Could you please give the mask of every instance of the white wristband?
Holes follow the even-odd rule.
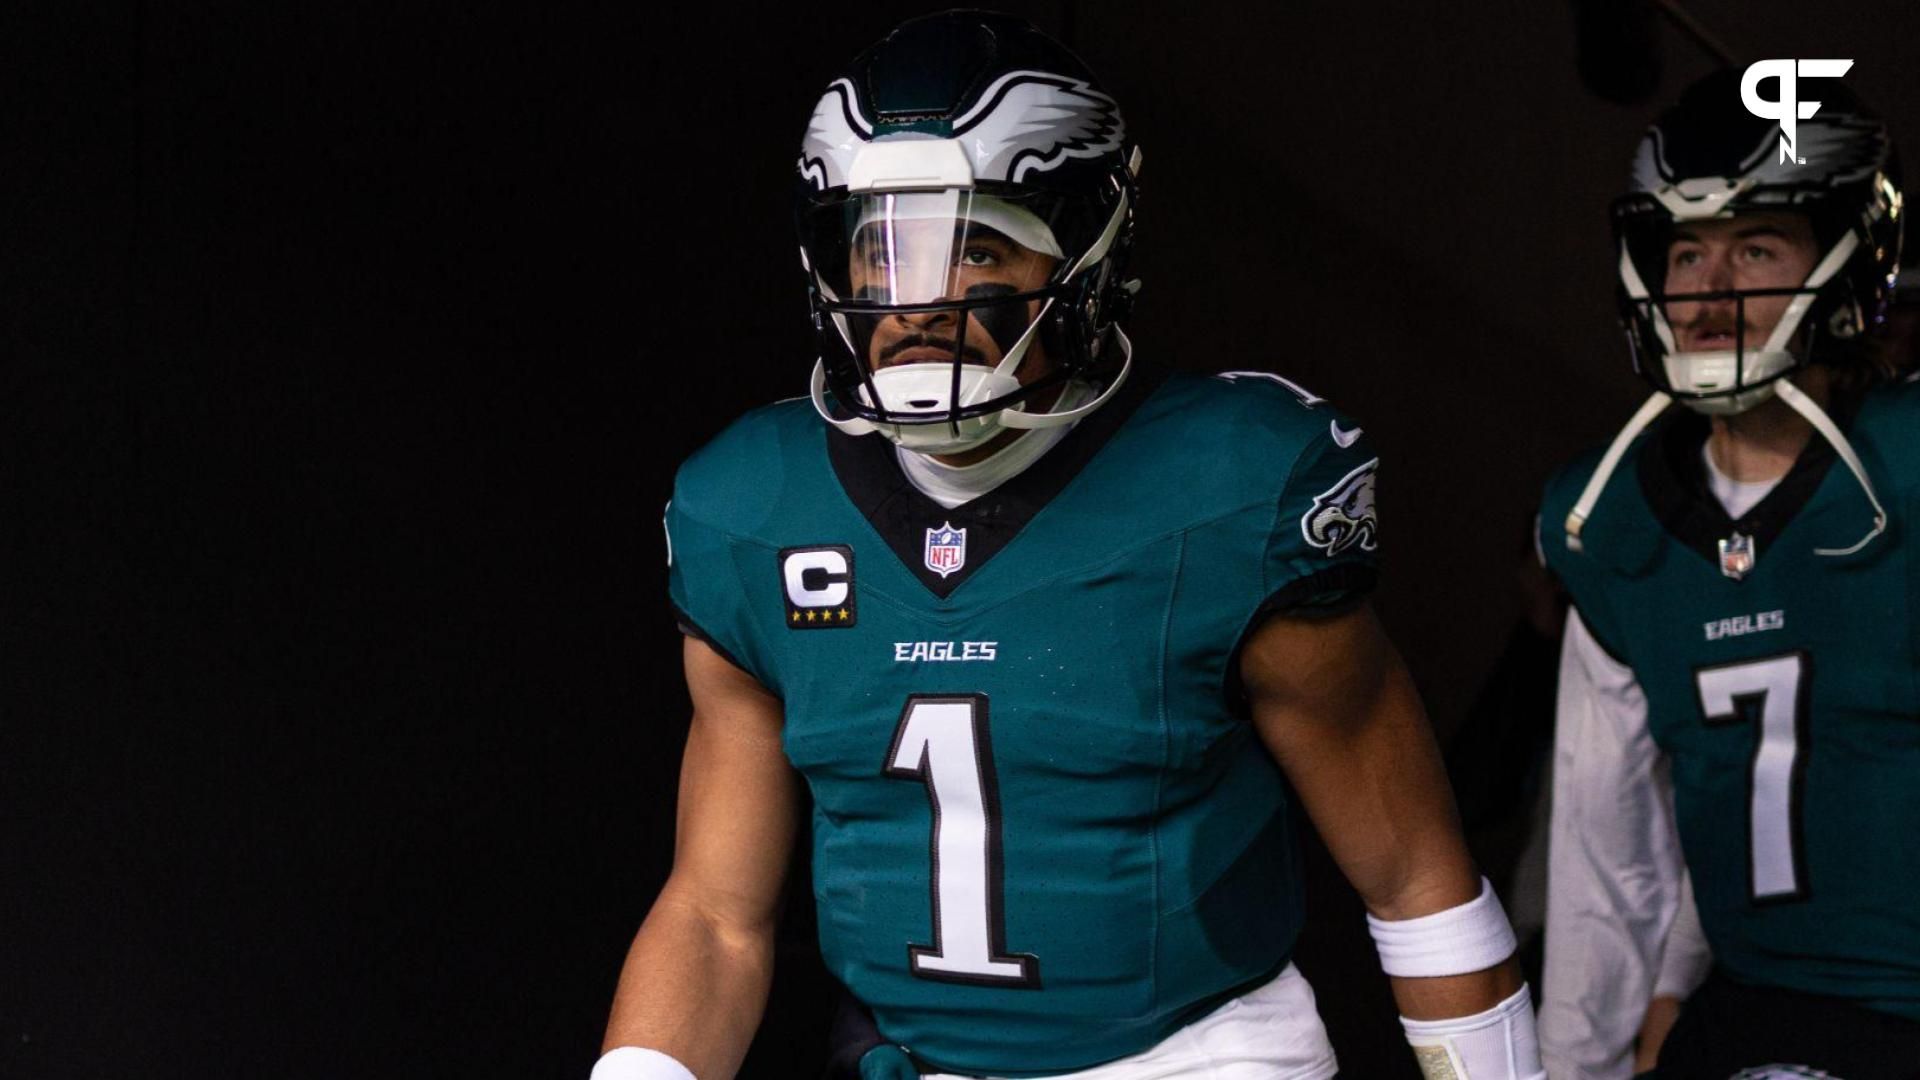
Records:
[[[1434,1021],[1418,1021],[1400,1018],[1425,1080],[1543,1080],[1547,1076],[1541,1063],[1534,1014],[1528,989],[1524,984],[1516,993],[1493,1008],[1471,1016]]]
[[[672,1056],[656,1050],[628,1046],[615,1048],[602,1056],[592,1069],[589,1080],[696,1080],[692,1072]]]
[[[1368,914],[1367,919],[1385,974],[1398,977],[1437,977],[1463,974],[1489,969],[1512,955],[1518,947],[1510,923],[1489,882],[1482,878],[1480,895],[1472,901],[1435,913],[1406,920],[1385,921]]]

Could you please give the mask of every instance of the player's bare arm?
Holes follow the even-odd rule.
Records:
[[[1369,607],[1361,603],[1331,615],[1270,617],[1251,637],[1242,655],[1241,672],[1258,732],[1287,775],[1338,864],[1376,919],[1401,922],[1475,902],[1482,882],[1464,843],[1441,757],[1411,677]],[[1440,977],[1393,978],[1393,991],[1405,1017],[1417,1021],[1459,1017],[1488,1010],[1514,994],[1523,981],[1510,956],[1482,970]]]
[[[680,779],[675,856],[671,875],[636,936],[623,967],[603,1047],[642,1046],[672,1056],[698,1076],[732,1077],[741,1063],[765,1007],[774,961],[774,932],[797,823],[798,783],[781,748],[782,704],[751,677],[696,638],[687,637],[683,665],[694,709]]]
[[[1219,679],[1252,612],[1302,594],[1359,595],[1371,587],[1379,533],[1372,500],[1377,459],[1359,427],[1280,375],[1242,371],[1207,377],[1136,362],[1123,327],[1139,285],[1128,273],[1142,156],[1112,99],[1080,58],[1021,19],[956,10],[905,21],[822,92],[800,144],[796,211],[816,338],[807,395],[748,413],[681,466],[667,513],[670,594],[683,622],[781,699],[727,699],[752,722],[714,727],[747,744],[753,772],[729,749],[720,793],[703,790],[709,767],[691,763],[680,828],[701,830],[635,947],[610,1041],[652,1045],[609,1052],[594,1080],[681,1080],[729,1074],[762,1002],[772,901],[795,823],[764,801],[793,787],[781,750],[808,785],[822,957],[874,1022],[835,1056],[867,1076],[1187,1076],[1231,1059],[1262,1075],[1331,1080],[1340,1064],[1291,953],[1302,920],[1301,885],[1290,872],[1296,799]],[[1466,859],[1417,703],[1378,688],[1397,662],[1338,620],[1310,628],[1324,656],[1298,681],[1284,623],[1263,633],[1250,673],[1275,745],[1378,913],[1374,933],[1389,974],[1421,980],[1403,989],[1409,1039],[1433,1076],[1538,1080],[1530,1004],[1506,968],[1513,932]],[[704,727],[711,689],[697,692],[696,751],[719,755]]]

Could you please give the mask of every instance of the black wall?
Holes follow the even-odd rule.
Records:
[[[0,19],[0,1077],[585,1076],[627,941],[668,869],[678,744],[686,725],[658,519],[676,462],[746,407],[802,392],[811,349],[785,202],[801,124],[835,66],[917,6],[643,11],[635,4],[508,10],[476,4],[21,3]],[[1509,583],[1539,483],[1558,460],[1610,433],[1640,394],[1612,328],[1605,209],[1650,104],[1607,105],[1579,82],[1573,8],[1535,0],[1467,5],[1095,5],[1069,2],[1016,6],[1079,49],[1115,90],[1146,150],[1137,340],[1143,357],[1196,371],[1259,367],[1288,374],[1358,415],[1384,446],[1388,571],[1377,602],[1449,732],[1516,615]],[[1745,56],[1854,57],[1853,83],[1909,132],[1920,13],[1902,2],[1799,5],[1703,1],[1688,8]],[[1321,868],[1303,954],[1352,1076],[1408,1069],[1352,900]],[[752,1076],[795,1077],[819,1041],[819,972],[796,924]],[[1710,67],[1697,43],[1656,25],[1662,94]]]

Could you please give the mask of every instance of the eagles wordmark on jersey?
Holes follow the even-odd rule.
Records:
[[[805,401],[768,406],[740,420],[683,466],[669,510],[671,594],[684,624],[783,699],[785,751],[813,794],[814,887],[827,966],[874,1012],[882,1033],[932,1067],[1000,1076],[1068,1071],[1138,1051],[1285,965],[1301,918],[1292,802],[1286,783],[1236,703],[1235,652],[1249,629],[1269,610],[1337,602],[1370,589],[1375,556],[1374,457],[1355,424],[1278,381],[1141,374],[1028,471],[977,500],[944,510],[905,481],[889,443],[829,431]]]

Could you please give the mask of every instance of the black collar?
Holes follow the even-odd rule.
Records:
[[[1071,432],[1027,469],[988,493],[948,510],[915,488],[899,467],[892,442],[880,436],[848,436],[829,427],[826,434],[829,460],[846,494],[912,574],[937,597],[946,598],[1008,543],[1069,483],[1164,379],[1165,372],[1144,369],[1136,363],[1127,384],[1105,405],[1078,422]],[[966,531],[964,565],[944,577],[926,566],[927,531],[947,524]]]
[[[1719,543],[1737,532],[1754,539],[1756,557],[1764,557],[1775,540],[1814,496],[1837,456],[1831,444],[1816,430],[1790,470],[1761,501],[1735,521],[1709,488],[1702,448],[1711,429],[1708,418],[1678,406],[1655,425],[1638,456],[1638,477],[1643,494],[1657,519],[1674,537],[1717,567],[1720,563]],[[1857,398],[1839,398],[1830,414],[1844,432],[1860,404]]]

